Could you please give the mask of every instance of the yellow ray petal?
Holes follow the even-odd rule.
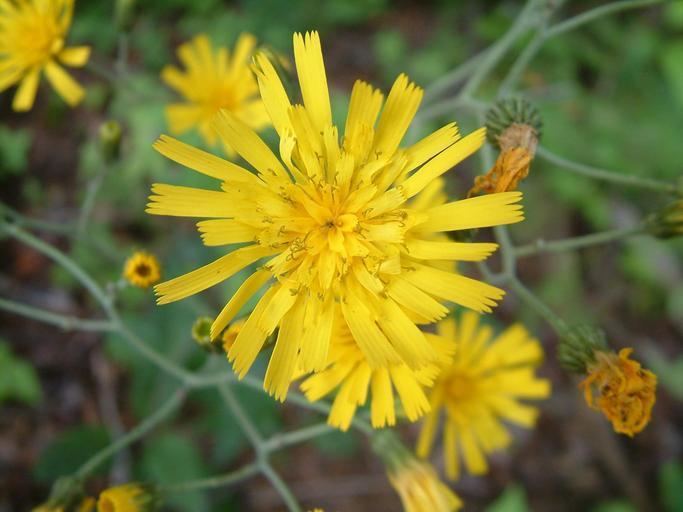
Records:
[[[74,47],[69,47],[65,48],[59,53],[58,58],[65,65],[72,67],[81,67],[86,64],[90,56],[91,48],[87,46],[78,46]]]
[[[307,303],[305,319],[303,330],[301,357],[300,365],[303,371],[319,371],[323,369],[326,363],[332,332],[335,310],[335,303],[333,299],[329,298],[323,301],[317,297],[309,297],[306,302]]]
[[[407,366],[414,369],[436,360],[436,354],[434,350],[418,327],[408,317],[393,299],[388,298],[379,301],[381,310],[378,323],[384,333]]]
[[[278,159],[258,135],[250,128],[227,110],[222,109],[213,120],[213,125],[219,136],[225,143],[230,145],[233,149],[256,169],[258,170],[264,180],[269,181],[275,178],[289,181],[288,174]]]
[[[226,160],[182,142],[166,135],[161,135],[159,139],[155,142],[153,146],[158,152],[177,163],[195,171],[220,180],[227,181],[233,181],[255,183],[259,184],[262,183],[255,175],[243,168]]]
[[[198,230],[200,231],[202,239],[205,245],[210,246],[217,246],[255,241],[258,231],[251,226],[240,222],[235,219],[212,219],[197,223]]]
[[[202,119],[204,115],[203,108],[195,104],[178,103],[165,106],[165,114],[170,131],[175,134],[181,134],[196,126]]]
[[[499,246],[494,243],[477,243],[445,242],[431,241],[416,239],[411,239],[406,242],[407,255],[417,259],[438,260],[477,261],[481,261],[489,257]]]
[[[402,74],[397,78],[390,91],[376,130],[373,152],[385,158],[389,158],[394,154],[405,134],[420,104],[423,94],[423,90],[410,81],[407,76]]]
[[[448,314],[448,309],[430,296],[404,279],[392,279],[390,284],[387,288],[388,295],[399,304],[423,317],[428,322],[435,322]]]
[[[238,313],[246,303],[268,280],[271,276],[270,272],[263,270],[259,270],[251,275],[240,285],[238,289],[216,318],[211,327],[211,339],[216,339]]]
[[[456,123],[450,123],[420,140],[405,150],[407,162],[405,172],[415,169],[446,149],[459,139],[459,132]]]
[[[40,68],[34,68],[22,79],[13,99],[12,107],[14,111],[20,112],[29,111],[33,106],[39,82],[40,72]]]
[[[273,249],[252,245],[234,251],[206,265],[188,273],[155,286],[155,292],[158,297],[157,304],[165,304],[182,299],[204,290],[221,282],[230,277],[243,268],[268,255],[273,253]]]
[[[497,225],[517,223],[524,220],[522,205],[517,203],[523,198],[521,192],[514,191],[484,195],[445,204],[426,211],[427,219],[424,223],[418,225],[414,229],[421,231],[437,232],[488,227]]]
[[[408,367],[404,365],[397,365],[390,368],[390,373],[395,386],[403,406],[404,411],[409,421],[415,421],[430,410],[430,405],[421,387]]]
[[[228,360],[233,363],[233,369],[240,380],[244,377],[252,365],[262,347],[268,335],[257,327],[263,311],[267,308],[279,288],[276,286],[271,286],[261,298],[248,318],[239,333],[228,353]]]
[[[471,474],[478,475],[486,473],[488,465],[480,447],[471,429],[466,427],[462,428],[459,429],[461,447],[466,467]]]
[[[387,426],[393,426],[396,422],[395,417],[394,400],[391,382],[389,372],[387,368],[379,368],[373,372],[371,382],[372,401],[371,406],[371,423],[374,428],[381,428]]]
[[[266,55],[259,53],[255,58],[254,71],[257,77],[261,97],[272,122],[278,134],[282,137],[287,130],[291,129],[288,112],[291,106],[289,99],[280,79],[274,67]]]
[[[481,128],[459,140],[430,160],[402,183],[401,188],[405,195],[409,198],[417,194],[435,179],[443,174],[468,157],[481,147],[485,140],[486,128]]]
[[[344,150],[353,154],[359,159],[364,159],[366,154],[361,154],[360,147],[367,145],[361,140],[374,126],[383,102],[383,95],[379,90],[358,79],[354,84],[351,95],[347,116],[344,134]]]
[[[491,312],[496,303],[504,296],[505,292],[500,289],[482,282],[457,274],[437,269],[423,265],[415,264],[416,270],[405,273],[405,279],[422,290],[430,294],[480,312]]]
[[[303,317],[302,297],[298,302],[283,316],[275,345],[264,379],[264,389],[278,400],[284,401],[296,367],[297,358],[301,345],[301,328]],[[271,301],[271,306],[276,299],[277,293]]]
[[[293,39],[296,69],[305,106],[315,127],[321,132],[328,126],[332,124],[332,119],[328,88],[320,40],[318,33],[314,31],[305,34],[295,33]]]
[[[239,213],[238,206],[230,202],[230,195],[224,192],[163,184],[152,184],[152,194],[149,199],[146,212],[155,215],[160,215],[194,217],[232,217]]]
[[[458,430],[456,425],[451,421],[447,421],[444,427],[444,453],[446,476],[452,480],[457,480],[460,474],[459,453],[458,445],[457,441],[458,437]]]
[[[45,73],[48,80],[60,96],[72,107],[77,105],[84,97],[85,91],[60,65],[51,60],[44,66]]]
[[[343,431],[347,431],[351,423],[357,407],[356,402],[352,396],[353,383],[348,379],[343,384],[333,403],[328,420],[328,424]]]

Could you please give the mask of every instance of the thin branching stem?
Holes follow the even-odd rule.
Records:
[[[566,323],[557,315],[541,300],[516,277],[514,276],[508,279],[507,283],[522,301],[550,324],[560,337],[566,330]]]
[[[223,474],[201,479],[188,481],[176,484],[161,486],[160,491],[164,494],[171,494],[195,491],[221,487],[227,487],[246,480],[262,472],[260,466],[257,462],[252,462],[241,467],[233,471]]]
[[[165,401],[163,405],[134,428],[93,456],[80,467],[76,473],[77,477],[84,478],[88,476],[109,458],[113,456],[119,451],[141,438],[171,415],[184,401],[186,397],[186,389],[182,387],[177,390]]]
[[[106,332],[113,331],[116,327],[112,322],[105,320],[87,319],[83,319],[73,316],[57,314],[24,304],[1,298],[0,299],[0,309],[11,312],[24,317],[29,318],[59,327],[66,331],[83,331]]]
[[[519,246],[514,249],[514,253],[515,257],[520,258],[545,253],[555,253],[575,250],[608,243],[644,233],[646,228],[645,224],[638,224],[638,225],[575,237],[560,240],[548,241],[543,239],[539,239],[530,244]]]
[[[259,455],[262,451],[261,447],[264,441],[259,431],[238,400],[229,384],[218,385],[218,390],[223,400],[235,417],[241,428]]]
[[[676,193],[676,187],[672,184],[652,179],[629,175],[575,162],[557,155],[544,147],[540,146],[537,149],[537,156],[568,171],[583,175],[590,178],[611,182],[622,185],[642,188],[667,193]]]

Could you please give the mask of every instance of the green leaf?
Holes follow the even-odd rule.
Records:
[[[33,367],[27,362],[12,353],[8,344],[4,342],[0,342],[0,404],[8,400],[16,400],[27,404],[34,405],[40,402],[42,398],[42,391],[39,380]]]
[[[518,485],[514,484],[507,487],[498,499],[485,510],[488,512],[528,512],[531,510],[527,502],[524,489]]]
[[[110,441],[110,437],[107,431],[101,426],[80,426],[60,433],[42,452],[33,471],[34,478],[41,483],[50,483],[59,477],[74,473],[86,461],[96,453],[106,447]],[[104,474],[108,469],[108,462],[96,469],[96,474]]]
[[[343,432],[334,430],[317,437],[313,439],[313,443],[320,452],[334,458],[350,458],[358,453],[359,445],[359,441],[357,436],[350,432]]]
[[[683,510],[683,464],[676,462],[667,462],[661,468],[659,474],[659,483],[661,499],[667,512],[677,512]]]
[[[202,456],[195,445],[187,438],[177,434],[167,433],[152,439],[145,444],[139,468],[139,476],[141,480],[154,482],[163,485],[169,485],[200,478],[207,476],[209,472],[204,464]],[[201,492],[192,492],[168,496],[167,504],[177,510],[198,512],[209,511],[209,506],[207,496]]]

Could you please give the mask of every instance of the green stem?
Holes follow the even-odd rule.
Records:
[[[163,494],[180,493],[227,486],[233,485],[240,482],[248,479],[258,474],[261,470],[259,464],[255,462],[246,465],[234,471],[212,477],[184,482],[176,484],[163,486],[159,489]]]
[[[116,331],[124,340],[148,360],[161,369],[180,380],[186,387],[193,387],[195,375],[175,363],[160,353],[150,348],[141,338],[122,323],[116,314],[115,314],[112,320],[116,326]]]
[[[597,245],[604,244],[617,240],[644,233],[646,227],[642,224],[637,224],[639,225],[618,229],[555,241],[547,241],[540,239],[533,243],[514,248],[514,254],[518,258],[549,252],[560,252],[574,250]]]
[[[162,406],[126,434],[93,456],[80,467],[76,473],[77,477],[84,478],[88,476],[100,465],[119,451],[141,438],[163,421],[182,404],[186,396],[186,391],[183,387],[174,392]]]
[[[282,498],[290,512],[300,512],[302,510],[295,497],[287,485],[268,463],[264,461],[261,465],[261,471],[266,477],[278,492]]]
[[[545,29],[542,28],[532,39],[529,43],[519,55],[511,67],[509,72],[500,85],[497,95],[498,98],[503,98],[509,94],[515,86],[523,73],[527,68],[530,62],[542,47],[546,40],[545,33]]]
[[[99,171],[96,175],[88,184],[83,202],[80,211],[76,231],[78,240],[82,239],[92,212],[97,194],[101,186],[108,169],[108,164],[104,163]]]
[[[15,225],[0,221],[0,229],[2,229],[12,236],[37,250],[65,268],[71,274],[85,287],[98,302],[110,317],[113,312],[113,308],[108,298],[104,292],[84,270],[70,258],[59,250]]]
[[[283,449],[289,446],[301,443],[320,436],[333,432],[336,429],[325,423],[321,423],[298,429],[293,431],[275,435],[269,439],[265,441],[262,447],[265,451],[269,452]]]
[[[623,0],[600,6],[573,17],[567,19],[562,22],[556,24],[547,31],[546,35],[546,39],[553,37],[574,29],[582,25],[592,21],[600,17],[617,12],[625,10],[638,8],[662,3],[663,0]]]
[[[566,323],[558,316],[547,306],[530,290],[516,277],[512,277],[508,280],[508,284],[521,300],[549,323],[560,336],[567,330]]]
[[[7,311],[29,318],[60,327],[66,331],[76,330],[83,331],[107,332],[114,330],[115,326],[110,321],[102,320],[81,319],[81,318],[53,313],[42,309],[0,298],[0,309]]]
[[[0,214],[4,216],[6,219],[19,226],[29,228],[65,235],[69,235],[73,233],[73,226],[69,223],[55,223],[26,217],[0,201]]]
[[[596,179],[616,183],[627,186],[631,186],[663,192],[670,193],[676,193],[676,188],[674,185],[656,180],[618,173],[579,163],[566,159],[555,154],[540,145],[537,149],[537,156],[553,164],[572,172]]]
[[[240,426],[250,441],[259,456],[264,453],[262,447],[264,443],[263,438],[256,427],[251,420],[235,395],[229,384],[218,385],[218,390],[224,401],[234,415]]]
[[[477,90],[493,69],[504,56],[520,35],[533,25],[533,17],[530,13],[536,8],[537,0],[528,0],[526,4],[507,32],[495,43],[491,46],[482,59],[476,70],[465,84],[458,95],[468,97]]]

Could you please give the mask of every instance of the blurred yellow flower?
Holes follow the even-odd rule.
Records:
[[[97,508],[98,512],[151,512],[157,509],[159,502],[158,492],[152,486],[145,484],[134,482],[108,488],[100,493],[97,503]]]
[[[142,288],[146,288],[159,281],[161,276],[160,264],[155,256],[145,251],[137,251],[127,260],[124,266],[123,276],[132,285]]]
[[[227,354],[234,343],[237,337],[237,336],[244,326],[246,318],[242,318],[230,323],[227,328],[225,328],[221,337],[222,345],[223,349]]]
[[[617,354],[611,352],[595,351],[595,362],[588,366],[588,374],[581,384],[587,404],[591,407],[602,412],[612,423],[613,427],[616,432],[625,434],[631,437],[644,429],[651,419],[651,412],[656,400],[657,376],[650,371],[642,368],[640,363],[628,358],[634,349],[624,348]]]
[[[162,79],[185,99],[185,103],[175,103],[166,107],[166,116],[170,131],[174,134],[181,134],[193,128],[197,128],[207,144],[213,147],[219,139],[212,122],[220,109],[227,109],[238,119],[254,130],[259,130],[269,124],[269,118],[259,95],[258,86],[250,64],[257,40],[250,34],[242,34],[237,40],[233,54],[225,47],[214,48],[206,35],[202,34],[179,47],[177,54],[185,69],[181,70],[173,66],[166,66],[161,73]],[[235,153],[225,139],[221,138],[226,151],[231,157]]]
[[[549,381],[535,377],[535,371],[543,357],[542,347],[521,325],[515,324],[493,339],[491,327],[479,325],[480,315],[472,312],[464,312],[457,323],[452,319],[443,320],[438,326],[438,334],[456,344],[456,353],[451,364],[443,369],[430,393],[431,411],[425,418],[418,442],[417,452],[420,457],[427,457],[431,451],[441,411],[445,411],[446,417],[444,428],[444,449],[446,473],[450,479],[457,479],[460,473],[459,460],[461,453],[466,469],[473,474],[484,474],[488,468],[485,455],[507,446],[512,439],[501,421],[506,420],[528,428],[535,423],[538,413],[537,408],[521,403],[519,399],[541,399],[550,395]]]
[[[61,66],[80,67],[85,66],[90,54],[90,48],[86,46],[66,47],[65,42],[72,19],[74,0],[1,0],[0,5],[0,92],[15,84],[20,84],[13,99],[12,108],[16,111],[29,111],[33,106],[39,83],[40,73],[44,72],[47,79],[60,96],[71,106],[77,105],[85,95],[83,89]]]
[[[399,148],[422,99],[422,90],[402,75],[396,80],[385,103],[381,93],[362,81],[354,83],[343,138],[333,123],[320,40],[316,32],[294,35],[295,62],[304,105],[292,105],[270,60],[259,54],[254,60],[264,105],[280,138],[279,159],[249,126],[228,110],[221,110],[213,125],[220,137],[257,170],[253,172],[164,135],[154,147],[168,158],[222,182],[218,191],[155,183],[147,210],[150,214],[209,218],[197,224],[206,246],[246,244],[203,267],[154,287],[161,305],[180,300],[222,282],[253,263],[268,258],[241,286],[218,316],[212,328],[212,337],[218,337],[251,296],[266,288],[227,354],[239,378],[246,374],[269,336],[279,327],[264,385],[267,391],[283,401],[295,371],[317,372],[327,367],[334,317],[342,318],[371,369],[403,364],[414,370],[434,362],[439,356],[415,323],[434,322],[447,314],[446,301],[488,313],[504,295],[503,290],[441,268],[443,260],[482,260],[490,254],[492,245],[434,240],[435,233],[514,223],[523,220],[519,192],[495,194],[419,209],[408,202],[450,169],[476,151],[485,140],[483,128],[462,138],[452,123],[406,148]]]
[[[393,426],[396,422],[395,402],[393,387],[397,391],[405,414],[410,421],[415,421],[430,409],[422,386],[431,386],[439,372],[439,365],[432,363],[413,371],[405,362],[385,367],[371,368],[341,315],[334,320],[328,367],[306,379],[300,386],[309,400],[316,401],[338,388],[328,420],[329,424],[344,431],[349,428],[357,407],[366,404],[371,391],[371,421],[374,428]],[[430,334],[425,334],[426,339],[434,348],[439,357],[438,364],[445,365],[449,361],[455,349],[454,343]]]
[[[400,496],[405,512],[450,512],[462,508],[462,502],[440,479],[430,464],[413,459],[409,459],[389,471],[389,480]]]

